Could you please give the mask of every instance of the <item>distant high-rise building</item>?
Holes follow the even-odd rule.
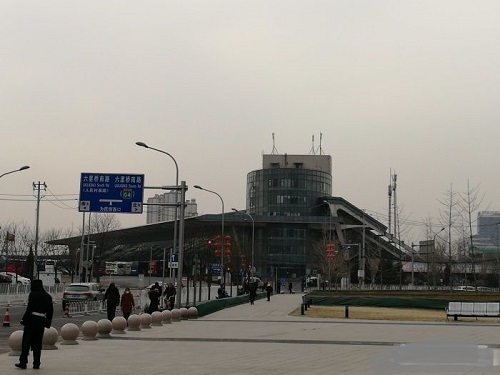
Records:
[[[478,213],[477,228],[477,234],[475,237],[475,242],[479,244],[499,246],[500,244],[499,234],[500,224],[500,211],[482,211]]]
[[[146,224],[151,224],[155,223],[175,220],[175,206],[167,206],[164,204],[175,204],[176,200],[176,191],[171,191],[160,195],[157,194],[147,200],[148,205],[146,207],[147,215]],[[197,209],[197,204],[195,198],[190,200],[186,200],[185,217],[186,218],[198,216]],[[179,208],[177,214],[179,219]]]

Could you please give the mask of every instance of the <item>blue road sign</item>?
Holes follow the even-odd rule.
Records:
[[[80,212],[119,213],[143,213],[144,174],[124,174],[102,173],[81,173],[79,207]]]
[[[221,270],[221,265],[219,264],[212,264],[211,267],[211,272],[213,275],[216,274],[220,274]]]

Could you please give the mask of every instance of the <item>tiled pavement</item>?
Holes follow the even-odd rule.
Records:
[[[42,355],[42,365],[40,370],[21,370],[13,368],[18,357],[0,354],[0,374],[9,374],[19,371],[36,371],[50,375],[129,374],[199,374],[238,375],[257,374],[261,375],[302,374],[382,375],[372,367],[377,360],[386,359],[393,350],[395,344],[413,342],[464,342],[482,344],[500,348],[499,323],[495,320],[488,324],[481,324],[447,321],[436,323],[366,321],[347,319],[316,319],[305,316],[289,316],[290,312],[299,307],[301,295],[297,294],[272,296],[271,301],[257,300],[255,305],[246,304],[227,309],[195,320],[186,320],[136,332],[130,332],[95,341],[78,340],[79,345],[58,345],[58,350],[43,350]],[[437,372],[445,369],[430,368],[425,372],[417,371],[414,366],[396,374],[439,374],[444,373],[463,374],[500,374],[500,367],[473,369],[468,368],[461,372]]]

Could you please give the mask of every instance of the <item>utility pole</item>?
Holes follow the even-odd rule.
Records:
[[[35,240],[35,244],[34,249],[35,247],[34,258],[34,265],[37,275],[37,279],[38,277],[38,269],[37,265],[38,257],[38,249],[39,229],[39,225],[40,201],[43,197],[41,195],[41,191],[46,191],[47,186],[44,181],[42,184],[39,180],[38,183],[33,182],[33,190],[36,191],[37,204],[36,213],[36,217]]]

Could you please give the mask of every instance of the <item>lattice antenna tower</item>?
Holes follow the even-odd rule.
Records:
[[[316,152],[317,153],[320,155],[323,155],[324,153],[322,147],[322,134],[320,131],[320,139],[319,146]]]
[[[392,194],[393,190],[392,181],[392,171],[390,168],[390,181],[388,187],[388,230],[390,234],[391,232],[392,227],[391,224],[392,224],[391,220],[392,216]]]
[[[279,154],[279,153],[275,145],[275,133],[272,133],[272,137],[273,145],[272,151],[271,153],[272,155]]]
[[[314,139],[314,133],[312,136],[312,147],[310,151],[309,150],[309,155],[315,155]]]

